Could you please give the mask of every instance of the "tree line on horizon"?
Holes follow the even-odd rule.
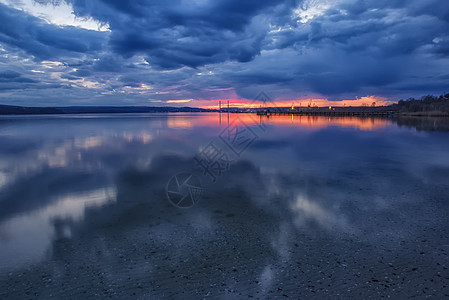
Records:
[[[428,95],[421,97],[420,99],[410,98],[406,100],[399,100],[398,103],[387,106],[395,111],[406,113],[431,112],[436,112],[449,113],[449,93],[442,95],[438,96]]]

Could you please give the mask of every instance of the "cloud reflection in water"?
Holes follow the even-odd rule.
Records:
[[[144,291],[143,297],[159,292],[171,296],[186,290],[190,296],[196,295],[196,282],[201,281],[206,286],[221,286],[221,295],[234,296],[233,289],[266,296],[281,282],[288,283],[292,274],[300,274],[293,266],[310,271],[323,255],[330,255],[329,263],[340,260],[338,251],[354,252],[358,249],[397,249],[399,243],[416,240],[428,228],[443,228],[446,222],[441,195],[449,189],[442,179],[447,168],[447,156],[442,149],[448,149],[449,141],[437,133],[418,132],[397,126],[389,120],[379,121],[383,126],[355,126],[356,121],[346,122],[317,119],[319,126],[312,127],[275,117],[262,120],[242,114],[247,125],[257,126],[260,121],[266,122],[267,131],[214,184],[196,167],[193,158],[201,147],[207,144],[221,132],[226,123],[219,124],[217,114],[181,114],[80,119],[72,118],[15,121],[7,124],[0,123],[0,136],[8,139],[9,145],[0,144],[0,170],[8,180],[0,188],[0,232],[2,265],[20,267],[22,263],[43,261],[58,271],[62,264],[94,269],[93,274],[106,274],[102,284],[96,276],[84,274],[94,284],[123,287],[129,284],[125,279],[131,277],[146,287],[159,285],[163,291]],[[165,185],[172,175],[182,171],[197,173],[206,188],[203,199],[192,209],[180,210],[170,206],[164,194]],[[69,272],[60,275],[62,280],[71,280],[73,274]],[[173,286],[169,283],[174,277],[183,285]],[[17,155],[22,144],[25,150]]]

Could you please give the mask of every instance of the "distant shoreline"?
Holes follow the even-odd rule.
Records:
[[[445,118],[449,117],[449,113],[439,112],[402,112],[382,110],[367,110],[361,109],[357,107],[356,109],[335,110],[319,109],[311,111],[274,111],[266,113],[262,113],[259,115],[287,115],[310,116],[318,116],[341,117],[381,117],[379,118],[388,117],[408,117],[441,118]]]
[[[80,106],[58,107],[30,107],[20,106],[0,105],[0,115],[57,115],[80,114],[97,114],[130,113],[160,113],[183,112],[213,112],[217,110],[188,107],[160,107],[138,106]]]
[[[449,117],[449,113],[437,111],[406,112],[395,110],[390,106],[364,107],[366,106],[355,106],[353,107],[297,107],[293,109],[286,107],[276,107],[278,108],[269,107],[262,109],[233,108],[229,109],[222,109],[221,113],[246,113],[267,112],[272,115],[298,115],[321,116],[330,116],[343,117],[348,116],[371,117],[423,117],[432,118],[439,117],[444,118]],[[18,115],[72,115],[101,114],[148,113],[166,113],[189,112],[221,112],[216,109],[209,109],[189,107],[161,107],[139,106],[79,106],[57,107],[30,107],[22,106],[0,105],[0,115],[7,115],[11,116]]]

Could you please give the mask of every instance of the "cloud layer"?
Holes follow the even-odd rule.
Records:
[[[394,1],[318,0],[272,0],[268,1],[206,0],[128,1],[38,0],[34,7],[71,7],[76,20],[94,22],[109,27],[108,32],[58,24],[58,15],[50,20],[19,6],[16,1],[0,0],[0,102],[7,104],[24,104],[28,105],[117,104],[164,105],[165,101],[186,99],[209,100],[233,98],[252,99],[262,89],[278,100],[293,100],[313,97],[339,100],[374,95],[396,100],[401,97],[418,96],[429,93],[439,94],[447,90],[449,83],[449,5],[435,0]]]

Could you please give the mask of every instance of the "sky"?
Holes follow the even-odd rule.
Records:
[[[263,91],[275,104],[304,105],[311,102],[317,105],[338,105],[385,104],[402,99],[430,94],[436,95],[449,92],[449,2],[439,0],[203,0],[0,0],[0,104],[38,106],[100,105],[188,106],[207,107],[217,106],[219,100],[230,101],[232,105],[259,104],[257,97]]]

